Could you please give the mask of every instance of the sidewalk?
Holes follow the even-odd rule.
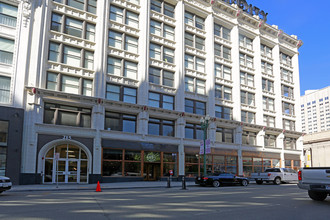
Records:
[[[16,185],[12,186],[11,190],[7,191],[8,192],[32,191],[48,191],[71,190],[96,190],[97,184],[59,184],[58,186],[55,184],[38,184],[34,185]],[[167,181],[138,181],[136,182],[129,182],[107,183],[100,183],[101,188],[102,190],[121,189],[145,188],[167,188]],[[171,187],[182,187],[182,182],[176,181],[171,181]],[[192,181],[186,182],[187,187],[197,185]]]

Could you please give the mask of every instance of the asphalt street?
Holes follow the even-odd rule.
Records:
[[[267,185],[261,185],[251,184],[247,187],[237,186],[229,186],[216,188],[210,187],[190,186],[186,191],[179,188],[158,188],[124,189],[109,189],[98,192],[90,190],[44,191],[11,192],[7,191],[0,195],[0,219],[7,220],[16,219],[59,219],[63,220],[86,219],[196,219],[297,219],[319,220],[330,219],[330,200],[329,196],[324,202],[315,202],[309,198],[306,191],[298,189],[297,184]]]

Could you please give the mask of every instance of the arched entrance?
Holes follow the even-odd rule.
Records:
[[[53,146],[45,153],[43,166],[44,168],[43,183],[88,183],[88,176],[89,170],[88,157],[86,153],[82,148],[75,145],[71,143],[66,143],[64,144],[60,144]]]

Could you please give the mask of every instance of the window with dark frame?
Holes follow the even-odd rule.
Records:
[[[227,40],[230,41],[230,32],[231,30],[220,25],[215,23],[214,26],[214,35],[218,36],[219,37]]]
[[[169,136],[174,137],[174,128],[175,122],[170,120],[161,119],[153,118],[149,118],[148,127],[148,134],[162,136]]]
[[[256,139],[257,133],[255,132],[247,131],[243,131],[242,136],[242,144],[251,145],[256,145]]]
[[[137,117],[134,115],[126,114],[122,113],[110,112],[106,112],[105,115],[105,130],[110,130],[126,132],[132,133],[136,133],[136,125]]]
[[[264,78],[262,78],[262,90],[265,91],[269,92],[274,93],[274,82],[268,79]]]
[[[218,98],[231,101],[232,99],[232,89],[231,87],[223,86],[225,85],[215,84],[215,97]]]
[[[206,103],[204,102],[197,101],[195,100],[185,99],[185,112],[190,113],[198,114],[201,115],[205,115],[206,113]]]
[[[244,122],[248,123],[255,124],[255,113],[246,111],[241,111],[241,121]]]
[[[203,30],[204,30],[205,27],[204,26],[205,19],[196,15],[195,15],[192,13],[185,11],[185,22],[186,26],[187,24]]]
[[[135,104],[137,103],[137,89],[135,88],[127,87],[122,85],[108,84],[107,83],[106,92],[106,99],[115,101],[119,101]]]
[[[52,0],[55,2],[67,5],[71,7],[73,7],[80,10],[86,11],[91,13],[96,14],[97,0]]]
[[[165,15],[170,17],[174,18],[174,12],[175,6],[168,3],[162,0],[151,0],[150,6],[151,10],[152,10]]]
[[[163,94],[161,93],[149,92],[149,100],[148,105],[152,107],[161,108],[170,110],[174,110],[174,96]]]
[[[204,135],[203,130],[202,130],[200,125],[188,123],[186,123],[185,130],[185,138],[188,139],[196,139],[203,140]]]
[[[216,130],[216,141],[227,143],[234,143],[234,131],[233,129],[217,127]]]
[[[223,106],[220,106],[216,105],[215,108],[215,117],[225,119],[232,120],[233,118],[232,112],[232,108]]]

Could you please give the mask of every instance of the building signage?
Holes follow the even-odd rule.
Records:
[[[229,4],[235,4],[244,11],[253,16],[254,15],[256,15],[260,17],[265,22],[267,21],[267,17],[268,13],[266,13],[262,10],[256,7],[251,4],[248,4],[246,0],[220,0]],[[211,1],[212,4],[215,1]]]

